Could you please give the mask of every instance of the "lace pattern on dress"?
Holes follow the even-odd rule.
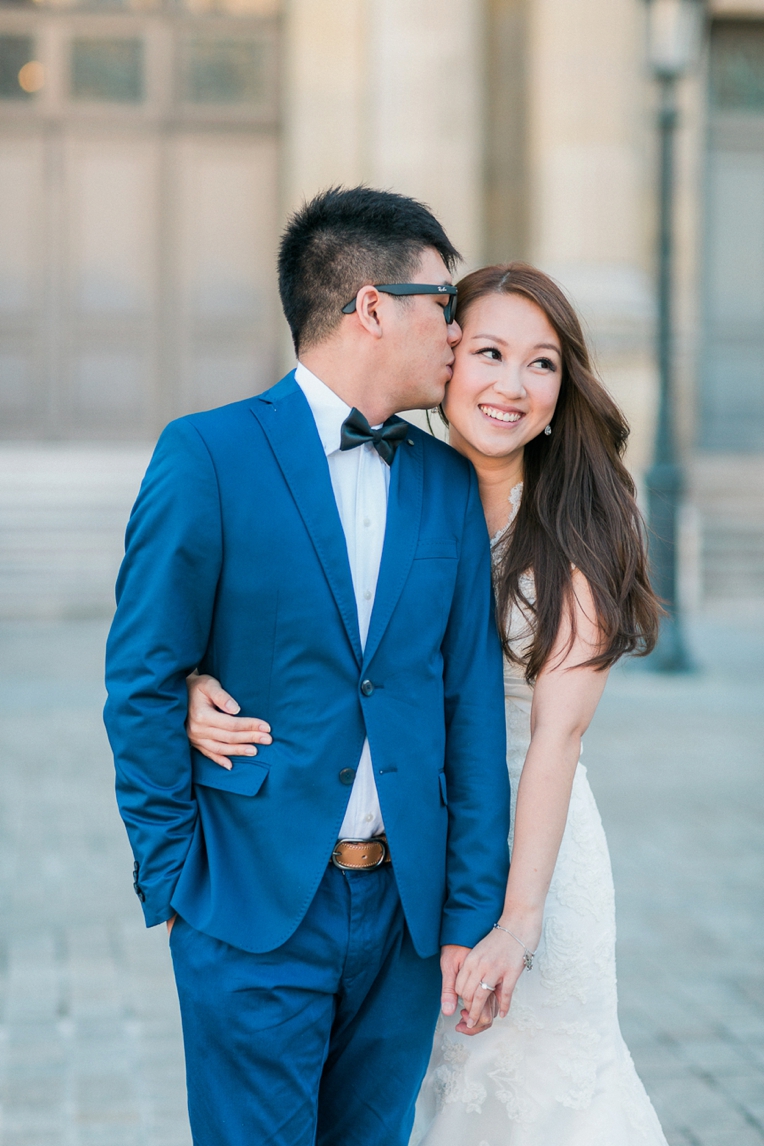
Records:
[[[510,506],[510,513],[507,523],[496,532],[491,539],[490,546],[495,547],[500,540],[508,533],[518,514],[522,498],[523,486],[523,481],[513,487],[510,491],[508,499]]]

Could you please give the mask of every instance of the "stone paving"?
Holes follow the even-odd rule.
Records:
[[[762,609],[753,607],[717,614],[693,625],[693,649],[703,672],[673,681],[631,672],[615,673],[588,738],[585,754],[611,846],[618,904],[620,1001],[624,1033],[673,1146],[753,1146],[764,1142],[764,622]]]
[[[0,1146],[189,1146],[178,1017],[164,930],[146,931],[131,886],[131,859],[113,801],[111,764],[100,720],[103,620],[5,622],[0,634]],[[692,626],[693,647],[704,672],[675,681],[629,671],[615,673],[587,740],[585,757],[610,839],[618,893],[620,990],[624,1030],[642,1076],[663,1120],[671,1146],[751,1146],[764,1143],[764,861],[762,759],[764,729],[764,615],[754,613],[701,619]]]

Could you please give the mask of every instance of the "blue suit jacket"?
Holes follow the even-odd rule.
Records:
[[[291,375],[257,398],[172,422],[160,438],[131,517],[117,591],[118,606],[108,642],[106,724],[115,757],[118,801],[136,859],[136,885],[149,927],[178,912],[197,929],[253,953],[273,950],[294,932],[316,892],[340,828],[351,791],[338,774],[357,765],[365,735],[370,743],[378,791],[402,903],[415,946],[422,957],[432,955],[441,943],[474,944],[500,915],[508,866],[508,789],[500,647],[494,625],[487,533],[473,469],[459,454],[412,426],[392,465],[386,535],[370,630],[362,652],[346,546],[323,449],[307,401]],[[241,704],[242,714],[266,718],[275,738],[253,758],[235,758],[230,773],[188,747],[184,726],[187,707],[185,677],[195,666],[218,677]]]

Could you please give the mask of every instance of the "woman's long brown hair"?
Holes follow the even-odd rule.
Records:
[[[559,286],[544,273],[521,262],[483,268],[459,281],[458,319],[462,320],[477,301],[490,294],[518,294],[541,308],[561,341],[563,378],[549,436],[541,434],[524,446],[524,492],[513,530],[501,551],[496,570],[497,615],[506,655],[524,667],[527,681],[535,680],[554,649],[565,610],[572,625],[570,644],[575,640],[572,570],[577,567],[591,587],[600,633],[600,649],[586,664],[605,670],[624,654],[647,655],[656,644],[660,607],[649,583],[644,526],[636,504],[634,483],[622,460],[629,432],[628,422],[594,373],[579,319]],[[505,620],[512,605],[518,605],[534,614],[534,639],[522,660],[509,648]],[[527,600],[520,587],[521,574],[534,572],[536,603]]]

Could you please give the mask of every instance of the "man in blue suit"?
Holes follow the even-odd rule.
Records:
[[[493,619],[488,538],[473,469],[456,452],[393,415],[399,409],[434,407],[443,398],[459,336],[450,271],[459,255],[427,208],[402,196],[359,188],[324,192],[290,219],[279,255],[280,293],[299,359],[297,370],[254,399],[177,420],[160,437],[131,517],[108,650],[106,723],[115,757],[119,805],[135,856],[135,886],[149,927],[167,921],[183,1020],[191,1126],[196,1146],[405,1146],[430,1048],[443,974],[444,1010],[455,1010],[453,983],[464,956],[501,914],[507,872],[508,794],[500,648]],[[189,748],[185,733],[186,677],[195,667],[222,680],[248,714],[269,720],[275,741],[226,770]]]

